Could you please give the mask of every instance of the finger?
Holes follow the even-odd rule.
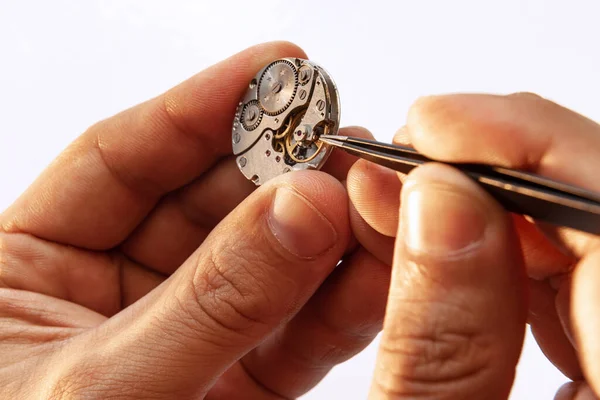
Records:
[[[536,224],[529,221],[524,217],[519,215],[512,215],[514,225],[517,231],[528,274],[532,278],[540,281],[564,274],[570,271],[577,260],[573,256],[560,251],[557,247]]]
[[[409,147],[413,147],[411,140],[410,135],[408,131],[408,126],[404,125],[396,132],[393,139],[395,143],[400,145]]]
[[[0,263],[0,287],[36,293],[74,303],[106,316],[112,316],[138,299],[163,281],[165,277],[146,269],[116,252],[100,253],[86,251],[78,248],[41,240],[30,235],[0,233],[0,248],[2,252]]]
[[[395,237],[398,225],[399,195],[402,186],[395,171],[364,160],[360,160],[353,165],[348,175],[347,189],[351,201],[362,218],[377,232],[388,237]]]
[[[401,204],[401,221],[396,243],[392,280],[381,342],[371,394],[371,398],[475,398],[506,399],[510,391],[523,341],[526,316],[525,284],[521,256],[510,220],[500,207],[480,188],[469,179],[452,168],[439,164],[428,164],[411,172],[403,190]]]
[[[213,228],[247,197],[255,190],[256,186],[240,173],[234,159],[230,157],[221,160],[197,180],[163,199],[121,247],[125,255],[130,259],[151,269],[167,275],[173,273],[196,249],[204,240]],[[341,181],[345,179],[349,169],[357,158],[341,151],[334,152],[322,170]],[[365,128],[349,127],[340,130],[340,134],[368,138],[373,137]]]
[[[397,144],[403,146],[409,147],[415,149],[411,141],[410,135],[408,131],[408,127],[404,124],[395,134],[393,140]],[[397,172],[397,175],[401,182],[403,182],[406,180],[407,174],[401,172]]]
[[[281,330],[279,330],[264,343],[241,360],[247,373],[252,377],[252,381],[283,398],[297,398],[311,389],[336,365],[347,360],[365,348],[381,330],[389,282],[389,267],[361,248],[341,263],[297,316]]]
[[[215,228],[195,254],[165,283],[101,327],[78,341],[78,348],[68,348],[68,353],[93,363],[96,375],[83,377],[78,370],[64,370],[63,375],[74,375],[72,382],[85,381],[83,391],[114,379],[119,381],[119,391],[135,389],[140,397],[167,398],[201,398],[220,375],[238,359],[260,343],[275,329],[288,321],[310,297],[338,262],[346,247],[349,235],[345,190],[337,180],[321,172],[310,171],[283,175],[259,188]]]
[[[551,362],[565,375],[574,380],[579,379],[583,377],[577,354],[571,342],[565,333],[557,311],[556,303],[557,299],[556,291],[552,289],[546,281],[541,282],[530,279],[529,288],[529,323],[531,327],[531,331],[542,351]]]
[[[598,400],[591,388],[584,382],[579,381],[577,382],[570,382],[562,386],[557,393],[554,400]]]
[[[597,309],[600,299],[598,291],[598,285],[600,281],[600,249],[596,248],[584,257],[575,268],[572,278],[571,321],[573,328],[573,334],[582,367],[586,380],[596,393],[600,393],[600,345],[598,339],[600,332],[600,320]]]
[[[600,163],[598,152],[600,145],[600,125],[574,112],[535,95],[521,94],[507,96],[475,95],[454,95],[427,97],[419,100],[410,109],[407,123],[410,140],[418,150],[433,158],[445,161],[480,162],[532,170],[549,177],[594,190],[600,190],[600,181],[593,179]]]
[[[394,172],[371,163],[361,160],[352,167],[348,179],[348,188],[349,196],[360,215],[376,231],[357,236],[362,240],[362,244],[375,243],[371,248],[377,255],[387,251],[391,255],[391,246],[381,247],[380,233],[384,233],[390,236],[395,236],[396,232],[399,201],[400,182]],[[530,297],[530,322],[532,331],[538,343],[548,358],[565,374],[573,379],[581,378],[581,370],[574,350],[569,339],[565,336],[556,306],[563,303],[556,298],[556,292],[549,287],[547,282],[532,281]],[[573,259],[559,252],[539,230],[535,225],[518,216],[513,216],[514,224],[518,230],[523,254],[530,276],[542,279],[566,271],[573,263]],[[406,145],[406,129],[400,129],[394,140],[398,143],[398,138]]]
[[[346,180],[349,171],[352,166],[358,159],[358,158],[344,151],[338,149],[334,149],[323,168],[323,171],[329,173],[341,181]],[[338,135],[355,137],[367,139],[373,139],[374,137],[370,131],[362,127],[352,126],[353,127],[341,128]]]
[[[575,260],[559,251],[556,246],[551,243],[538,227],[521,216],[513,216],[513,222],[518,233],[528,275],[532,278],[529,285],[529,322],[532,333],[541,349],[548,359],[564,374],[572,379],[581,379],[582,373],[576,352],[570,339],[565,332],[566,323],[568,319],[565,312],[570,303],[566,290],[560,289],[556,279],[572,269]]]
[[[600,126],[593,121],[538,96],[527,94],[519,94],[508,96],[476,95],[455,95],[428,97],[417,101],[410,110],[407,124],[410,138],[417,149],[430,157],[444,161],[488,163],[520,169],[530,170],[548,177],[596,191],[600,189],[599,181],[594,178],[600,163],[598,150],[600,146]],[[544,233],[556,243],[570,250],[573,254],[582,255],[597,241],[596,237],[567,229],[552,229],[544,226]]]
[[[364,160],[359,160],[353,165],[348,174],[347,187],[349,197],[351,202],[350,209],[350,219],[353,233],[360,244],[378,259],[387,265],[391,265],[395,237],[398,224],[399,194],[401,187],[401,182],[395,172]]]
[[[356,209],[353,204],[350,204],[350,220],[352,232],[358,243],[379,260],[386,265],[391,266],[392,262],[394,247],[394,238],[383,235],[371,227],[362,217]]]
[[[162,274],[170,275],[198,248],[218,223],[257,188],[241,174],[233,157],[222,160],[196,181],[164,198],[121,246],[121,250],[128,258]]]
[[[202,72],[162,95],[93,126],[60,155],[27,191],[0,219],[0,227],[9,232],[25,232],[49,240],[91,249],[105,249],[113,247],[126,237],[153,207],[161,196],[190,182],[224,155],[230,152],[230,126],[238,102],[252,76],[267,63],[277,58],[289,56],[306,57],[300,49],[288,43],[270,43],[250,48]]]

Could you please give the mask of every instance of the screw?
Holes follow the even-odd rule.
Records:
[[[268,157],[271,155],[271,151],[269,150],[267,150],[265,154],[266,154],[267,158]]]
[[[277,82],[272,86],[271,91],[274,95],[275,94],[279,93],[282,89],[282,85],[281,82]]]
[[[322,111],[325,107],[325,101],[321,99],[319,100],[318,101],[316,105],[319,111]]]
[[[239,143],[241,139],[240,133],[236,132],[233,137],[234,143]]]
[[[280,156],[276,156],[276,162],[280,162],[281,158]]]
[[[299,72],[299,78],[301,83],[303,84],[307,83],[310,79],[312,74],[312,69],[311,71],[310,67],[305,66],[301,68]]]
[[[287,167],[282,171],[285,173],[287,173],[291,171],[291,169]]]
[[[257,113],[255,109],[253,108],[251,108],[248,112],[247,118],[248,122],[251,122],[256,119],[257,115]]]
[[[265,138],[267,141],[271,139],[270,133],[269,135],[268,132],[265,136]]]
[[[306,98],[307,94],[306,90],[302,89],[299,94],[299,98],[302,100],[304,100]]]
[[[246,166],[247,162],[247,159],[245,157],[241,157],[239,160],[239,164],[242,168]]]

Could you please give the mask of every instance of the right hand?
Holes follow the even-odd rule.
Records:
[[[544,353],[562,372],[573,380],[557,394],[557,399],[591,399],[600,393],[600,237],[568,229],[532,223],[520,216],[511,217],[480,187],[453,168],[433,163],[418,168],[402,179],[407,186],[400,201],[401,181],[395,173],[360,160],[352,167],[348,179],[348,190],[355,208],[352,219],[353,231],[365,248],[393,266],[392,280],[373,391],[374,398],[502,398],[510,392],[522,344],[527,312],[532,332]],[[448,95],[421,99],[410,110],[407,125],[395,138],[396,143],[413,146],[428,157],[442,161],[484,163],[531,171],[600,193],[600,125],[554,103],[531,94],[518,94],[507,96],[475,95]],[[521,279],[526,271],[529,280]]]

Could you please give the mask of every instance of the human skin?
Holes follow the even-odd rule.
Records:
[[[323,172],[296,172],[279,177],[257,189],[238,172],[230,152],[230,120],[250,78],[265,64],[279,57],[307,57],[299,48],[286,42],[255,46],[196,75],[170,91],[91,127],[57,158],[31,187],[0,217],[0,393],[6,398],[283,399],[299,397],[319,382],[332,367],[364,349],[381,329],[386,308],[384,331],[370,395],[372,399],[506,398],[510,392],[527,320],[547,357],[575,382],[560,390],[559,399],[589,399],[600,388],[598,347],[597,238],[565,229],[534,225],[520,217],[508,216],[484,191],[454,169],[433,162],[404,177],[335,151]],[[591,121],[535,95],[521,94],[512,96],[456,95],[420,99],[411,109],[406,127],[395,138],[441,161],[485,162],[524,169],[599,191],[594,175],[599,163],[600,127]],[[342,134],[372,137],[362,128],[346,128]]]
[[[238,101],[257,70],[278,57],[308,57],[299,47],[280,41],[252,47],[204,71],[159,96],[94,125],[72,143],[0,218],[0,393],[2,398],[72,398],[283,399],[299,397],[319,382],[332,367],[364,349],[381,329],[389,280],[389,267],[354,242],[349,226],[347,193],[342,183],[354,159],[344,154],[334,154],[325,170],[282,175],[257,189],[238,170],[231,152],[231,125]],[[371,137],[364,129],[350,128],[345,133]]]
[[[600,242],[598,237],[569,229],[531,222],[527,218],[507,214],[484,190],[454,168],[438,163],[427,164],[404,176],[361,160],[354,164],[348,175],[347,186],[352,203],[351,224],[357,239],[368,251],[392,266],[392,280],[371,398],[468,399],[472,398],[505,399],[509,395],[521,349],[526,321],[548,359],[574,382],[566,384],[556,395],[557,399],[595,399],[600,390],[600,317],[598,313],[600,276]],[[418,100],[409,111],[406,126],[398,131],[394,142],[412,146],[429,157],[440,161],[485,163],[526,170],[599,192],[600,185],[596,175],[600,165],[600,126],[587,118],[534,94],[519,93],[507,96],[460,94],[426,97]]]

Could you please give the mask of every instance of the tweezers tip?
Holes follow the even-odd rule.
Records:
[[[327,135],[320,135],[319,140],[327,144],[335,146],[339,146],[343,144],[348,138],[347,136]]]
[[[336,135],[327,135],[325,134],[320,136],[320,137],[324,137],[324,138],[337,140],[344,141],[348,139],[349,138],[348,136]]]

